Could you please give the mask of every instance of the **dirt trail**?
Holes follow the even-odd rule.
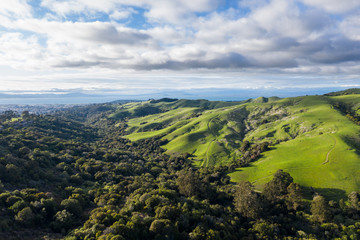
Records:
[[[334,145],[328,152],[326,156],[326,158],[324,162],[322,163],[323,165],[328,163],[329,161],[329,156],[332,151],[333,151],[335,147],[337,142],[335,138],[334,139]]]
[[[327,164],[329,161],[329,156],[332,151],[333,151],[336,146],[337,141],[336,140],[335,138],[331,136],[332,137],[334,141],[334,145],[327,153],[325,161],[320,165],[322,165]],[[298,170],[299,169],[306,169],[315,168],[313,167],[295,167],[291,168],[285,168],[281,169],[285,171],[287,170],[291,170],[294,169]],[[273,174],[269,175],[267,175],[267,176],[256,179],[257,180],[252,181],[252,184],[254,184],[259,180],[260,180],[271,177]]]

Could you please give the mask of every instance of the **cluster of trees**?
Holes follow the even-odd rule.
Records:
[[[246,140],[244,140],[241,144],[241,145],[239,149],[242,155],[237,159],[233,161],[232,162],[228,167],[229,171],[233,171],[236,169],[235,168],[248,166],[249,164],[259,158],[263,152],[270,150],[271,142],[266,142],[268,141],[257,143],[252,143]]]
[[[17,116],[17,113],[11,110],[6,110],[8,111],[4,111],[1,115],[0,113],[0,123],[4,123],[4,122],[8,121]]]
[[[127,239],[302,239],[310,238],[327,239],[335,238],[355,239],[360,237],[359,206],[359,194],[355,192],[350,194],[346,200],[330,201],[315,193],[312,199],[304,200],[303,188],[294,182],[289,174],[279,170],[261,192],[256,191],[250,182],[231,183],[227,175],[228,167],[193,168],[188,154],[173,156],[166,155],[161,147],[165,143],[160,137],[133,142],[122,137],[126,127],[126,123],[114,124],[113,120],[107,120],[102,117],[91,116],[91,121],[86,125],[81,122],[68,119],[66,114],[55,116],[33,116],[31,125],[15,128],[9,126],[0,131],[0,239],[39,239],[45,236],[49,239],[102,239],[106,240]],[[243,153],[256,154],[266,150],[267,144],[251,144],[245,141],[240,149]]]

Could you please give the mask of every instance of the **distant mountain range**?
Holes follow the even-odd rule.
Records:
[[[8,92],[0,92],[0,104],[68,104],[91,103],[98,103],[109,102],[117,100],[140,100],[157,99],[166,97],[171,98],[220,100],[225,101],[235,101],[244,100],[261,96],[269,97],[273,96],[284,97],[290,97],[306,95],[319,95],[335,91],[343,90],[345,89],[340,87],[338,88],[322,88],[316,89],[300,88],[268,89],[264,88],[254,89],[220,89],[216,88],[196,89],[188,89],[182,90],[166,89],[154,91],[147,91],[139,90],[136,94],[125,91],[120,91],[116,92],[112,90],[105,90],[102,92],[77,92],[79,91],[67,92],[62,91],[51,93],[47,93],[35,92],[30,94],[26,93],[17,92],[9,94]]]

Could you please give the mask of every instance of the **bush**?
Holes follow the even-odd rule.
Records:
[[[27,227],[30,226],[34,225],[34,222],[35,216],[33,212],[30,207],[27,207],[23,209],[15,216],[15,220]]]

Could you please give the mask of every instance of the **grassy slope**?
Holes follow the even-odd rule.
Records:
[[[195,155],[197,159],[202,159],[201,165],[204,166],[214,165],[227,160],[232,157],[227,148],[227,143],[224,137],[234,132],[226,124],[226,116],[230,109],[222,108],[224,109],[220,109],[207,111],[202,115],[192,121],[166,136],[166,138],[170,140],[170,143],[165,146],[169,153],[176,152],[188,152]]]
[[[180,100],[175,102],[167,103],[158,103],[151,105],[159,108],[172,110],[139,118],[133,118],[128,121],[129,139],[134,140],[160,135],[169,140],[168,144],[164,146],[168,153],[180,153],[187,152],[195,155],[194,164],[200,166],[209,166],[226,163],[240,156],[238,149],[243,137],[252,142],[271,141],[280,143],[273,146],[271,151],[265,152],[261,158],[249,167],[239,169],[230,175],[233,181],[248,180],[254,183],[258,189],[262,189],[263,185],[271,179],[273,173],[279,169],[283,169],[291,174],[297,182],[303,185],[324,188],[328,195],[335,191],[331,189],[340,189],[348,192],[360,189],[360,159],[358,150],[360,145],[360,126],[356,125],[329,104],[330,100],[341,101],[352,106],[357,109],[360,102],[360,95],[348,95],[344,96],[312,96],[282,99],[266,99],[260,98],[244,103],[233,106],[223,106],[218,102],[212,106],[207,102],[202,100],[198,102]],[[244,108],[245,106],[249,115],[242,113],[230,119],[230,114]],[[135,103],[127,106],[127,110],[133,111],[141,103]],[[242,122],[242,117],[246,117],[246,121]],[[204,111],[204,107],[211,109]],[[246,135],[243,129],[247,128]]]
[[[204,110],[207,109],[215,109],[227,107],[241,104],[242,102],[227,102],[219,101],[197,100],[190,100],[183,99],[175,101],[170,102],[160,101],[155,101],[135,102],[124,104],[119,106],[117,110],[108,117],[114,119],[121,119],[139,117],[147,115],[151,115],[155,114],[154,112],[150,113],[144,114],[140,116],[138,110],[142,108],[151,107],[151,108],[159,110],[157,113],[170,111],[171,110],[182,108],[196,108]]]
[[[229,121],[227,117],[228,113],[238,107],[227,107],[218,109],[208,110],[199,113],[201,108],[181,108],[163,113],[148,116],[129,120],[128,124],[129,126],[128,131],[133,132],[126,137],[134,141],[152,136],[165,135],[164,138],[170,141],[164,148],[167,149],[169,154],[187,152],[192,154],[198,159],[203,161],[195,161],[196,165],[207,166],[223,163],[235,157],[238,153],[231,145],[230,147],[228,140],[234,136],[239,136],[240,129],[238,123]],[[149,125],[156,125],[157,123],[166,125],[167,127],[157,130],[146,131]],[[236,144],[235,140],[232,144]]]
[[[279,137],[281,134],[281,127],[288,124],[288,126],[300,126],[297,131],[306,131],[294,139],[278,144],[270,151],[264,153],[263,157],[249,167],[239,169],[230,175],[234,181],[247,180],[252,181],[260,190],[266,182],[270,180],[273,173],[279,169],[283,169],[287,171],[293,176],[295,181],[306,186],[312,186],[318,188],[331,188],[342,189],[348,192],[360,189],[360,158],[356,151],[344,140],[349,136],[360,133],[360,126],[356,125],[334,109],[328,103],[327,98],[318,96],[298,98],[299,102],[295,105],[287,108],[291,113],[290,117],[286,120],[278,123],[272,123],[268,130],[265,125],[249,134],[248,138],[263,138],[266,132],[276,130],[274,137],[270,137],[269,140]],[[352,101],[360,101],[359,96],[353,96]],[[349,96],[336,97],[343,98],[348,100]],[[289,130],[294,131],[294,127]]]
[[[179,109],[173,110],[167,112],[158,114],[150,115],[143,117],[130,119],[128,122],[129,127],[128,131],[132,133],[127,136],[130,140],[135,141],[142,139],[151,137],[170,133],[184,125],[188,123],[190,118],[197,112],[198,108],[183,108]],[[163,124],[168,127],[157,130],[153,130],[153,127],[160,126],[158,125]]]

